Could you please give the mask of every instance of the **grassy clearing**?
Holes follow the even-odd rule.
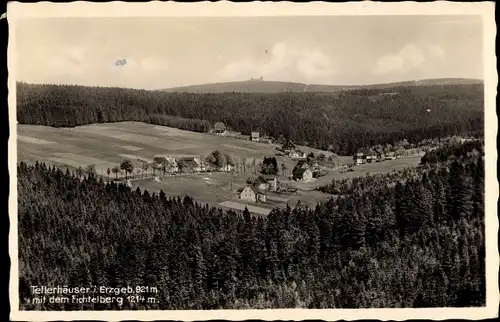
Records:
[[[120,147],[129,151],[132,151],[133,152],[142,150],[143,148],[133,146],[123,145]]]
[[[31,144],[51,144],[55,143],[55,142],[44,140],[26,136],[18,135],[17,137],[18,141]]]
[[[226,201],[219,204],[221,206],[235,210],[239,210],[241,211],[245,209],[246,206],[249,211],[249,212],[258,214],[263,215],[268,215],[271,211],[271,209],[264,208],[256,206],[248,205],[231,201]]]
[[[277,152],[275,145],[187,131],[135,122],[121,122],[117,123],[96,124],[71,128],[56,128],[21,124],[17,126],[18,137],[42,138],[48,142],[53,142],[57,144],[37,144],[33,141],[19,140],[18,145],[18,156],[26,156],[29,152],[30,158],[24,161],[47,160],[54,157],[56,153],[72,153],[96,158],[107,162],[119,164],[124,158],[119,154],[131,154],[132,150],[141,151],[140,155],[145,158],[152,159],[155,154],[163,154],[177,156],[208,156],[213,150],[218,149],[242,161],[246,159],[246,163],[250,164],[253,159],[260,161],[266,156],[272,156]],[[277,157],[279,163],[285,163],[289,171],[295,165],[295,161],[282,157]],[[80,165],[84,167],[88,165],[82,160]],[[102,173],[107,169],[100,169]],[[74,166],[73,162],[67,165]],[[320,150],[314,150],[317,154]]]

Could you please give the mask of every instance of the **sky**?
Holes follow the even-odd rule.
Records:
[[[483,29],[481,16],[422,16],[315,16],[275,17],[169,17],[147,18],[127,17],[105,18],[25,18],[17,22],[15,33],[16,80],[31,83],[70,84],[148,89],[157,89],[217,82],[238,81],[261,77],[265,80],[298,82],[309,84],[358,85],[422,79],[455,77],[483,79]],[[125,58],[126,64],[115,64]]]

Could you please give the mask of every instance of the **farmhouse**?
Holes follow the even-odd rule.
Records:
[[[258,132],[251,132],[251,138],[250,136],[251,141],[259,142],[260,140],[260,133]]]
[[[353,158],[355,164],[359,164],[370,163],[377,159],[377,154],[369,149],[363,148],[357,151]]]
[[[311,170],[302,168],[298,168],[293,171],[293,180],[300,181],[311,181],[313,177]]]
[[[274,140],[272,137],[268,136],[262,136],[259,141],[262,142],[270,144],[272,144]]]
[[[179,172],[179,168],[177,162],[177,160],[173,157],[165,155],[155,155],[154,158],[154,162],[157,164],[157,168],[162,168],[167,172],[171,173],[175,173]]]
[[[225,172],[229,172],[233,171],[234,167],[234,166],[230,164],[227,164],[223,166],[218,169],[218,171]]]
[[[290,158],[295,160],[306,159],[306,157],[307,157],[305,153],[299,150],[293,150],[288,153],[288,155]]]
[[[288,153],[294,151],[296,147],[290,140],[287,140],[282,146],[281,150],[286,153]]]
[[[199,172],[206,171],[206,166],[202,163],[200,159],[196,157],[182,157],[176,162],[181,165],[179,166],[182,168],[183,172]]]
[[[252,185],[249,185],[242,189],[239,189],[240,199],[242,200],[254,202],[260,201],[261,202],[266,202],[266,194],[260,191],[259,190],[256,186]]]
[[[225,124],[221,122],[217,122],[214,126],[214,133],[218,135],[225,135],[227,134],[227,130]]]
[[[260,175],[257,180],[258,184],[258,188],[261,190],[277,191],[278,185],[277,177],[274,175]]]
[[[261,176],[259,176],[256,181],[257,187],[260,190],[264,191],[269,190],[269,185],[267,181]]]
[[[386,160],[394,160],[396,159],[395,152],[388,152],[385,157]]]

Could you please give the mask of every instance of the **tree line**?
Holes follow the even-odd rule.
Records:
[[[184,93],[174,93],[118,88],[87,87],[68,85],[37,85],[17,83],[17,119],[19,123],[63,127],[69,127],[94,123],[126,121],[137,121],[170,126],[192,131],[206,132],[218,121],[224,122],[229,128],[247,134],[255,130],[275,138],[282,136],[296,143],[334,152],[343,155],[352,155],[360,147],[381,144],[391,144],[406,139],[410,142],[417,142],[429,138],[460,134],[483,133],[483,85],[418,86],[392,89],[399,95],[382,95],[382,90],[355,90],[336,93],[284,93],[266,94],[244,93],[208,93],[204,94]]]
[[[421,164],[434,164],[442,162],[446,162],[452,158],[462,158],[469,159],[472,155],[483,156],[484,154],[484,139],[482,138],[466,142],[462,144],[458,144],[450,145],[442,147],[429,151],[423,156],[421,160]]]
[[[80,179],[75,174],[37,162],[33,165],[18,163],[18,200],[20,288],[21,309],[57,310],[106,309],[215,309],[270,308],[453,307],[485,305],[484,196],[484,164],[480,158],[472,162],[452,161],[421,176],[400,177],[391,185],[380,185],[377,191],[361,187],[363,194],[351,193],[320,203],[313,209],[299,205],[274,210],[266,217],[253,217],[246,209],[243,213],[223,210],[198,203],[188,196],[168,196],[162,191],[157,194],[139,189],[134,191],[122,184],[106,183],[92,175]],[[32,297],[30,285],[77,286],[105,285],[113,287],[145,285],[157,287],[159,303],[126,304],[122,307],[98,304],[32,304],[25,300]]]

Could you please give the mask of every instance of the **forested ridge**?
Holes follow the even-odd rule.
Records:
[[[353,90],[336,93],[279,93],[267,94],[245,93],[174,93],[118,88],[89,87],[64,85],[36,85],[17,83],[17,119],[19,123],[63,127],[69,127],[94,123],[125,121],[138,121],[181,128],[187,130],[205,132],[218,121],[222,121],[232,129],[246,134],[256,130],[276,138],[282,135],[296,143],[334,152],[341,155],[351,155],[360,147],[381,144],[392,144],[406,138],[410,143],[429,138],[460,134],[480,134],[483,129],[483,84],[477,84],[404,87],[380,90],[374,89]]]
[[[246,211],[242,213],[227,212],[197,203],[188,197],[181,198],[131,189],[124,185],[104,182],[92,176],[80,180],[75,174],[39,163],[32,165],[18,164],[18,178],[20,297],[22,309],[178,309],[287,308],[433,307],[482,306],[485,302],[484,185],[484,165],[481,157],[472,162],[452,161],[421,176],[400,177],[392,186],[382,185],[375,191],[368,188],[378,183],[369,183],[362,194],[351,194],[319,204],[313,209],[301,206],[272,211],[268,218],[253,217]],[[24,300],[32,297],[30,285],[65,286],[105,285],[118,287],[144,285],[158,287],[160,304],[125,305],[29,304]]]

